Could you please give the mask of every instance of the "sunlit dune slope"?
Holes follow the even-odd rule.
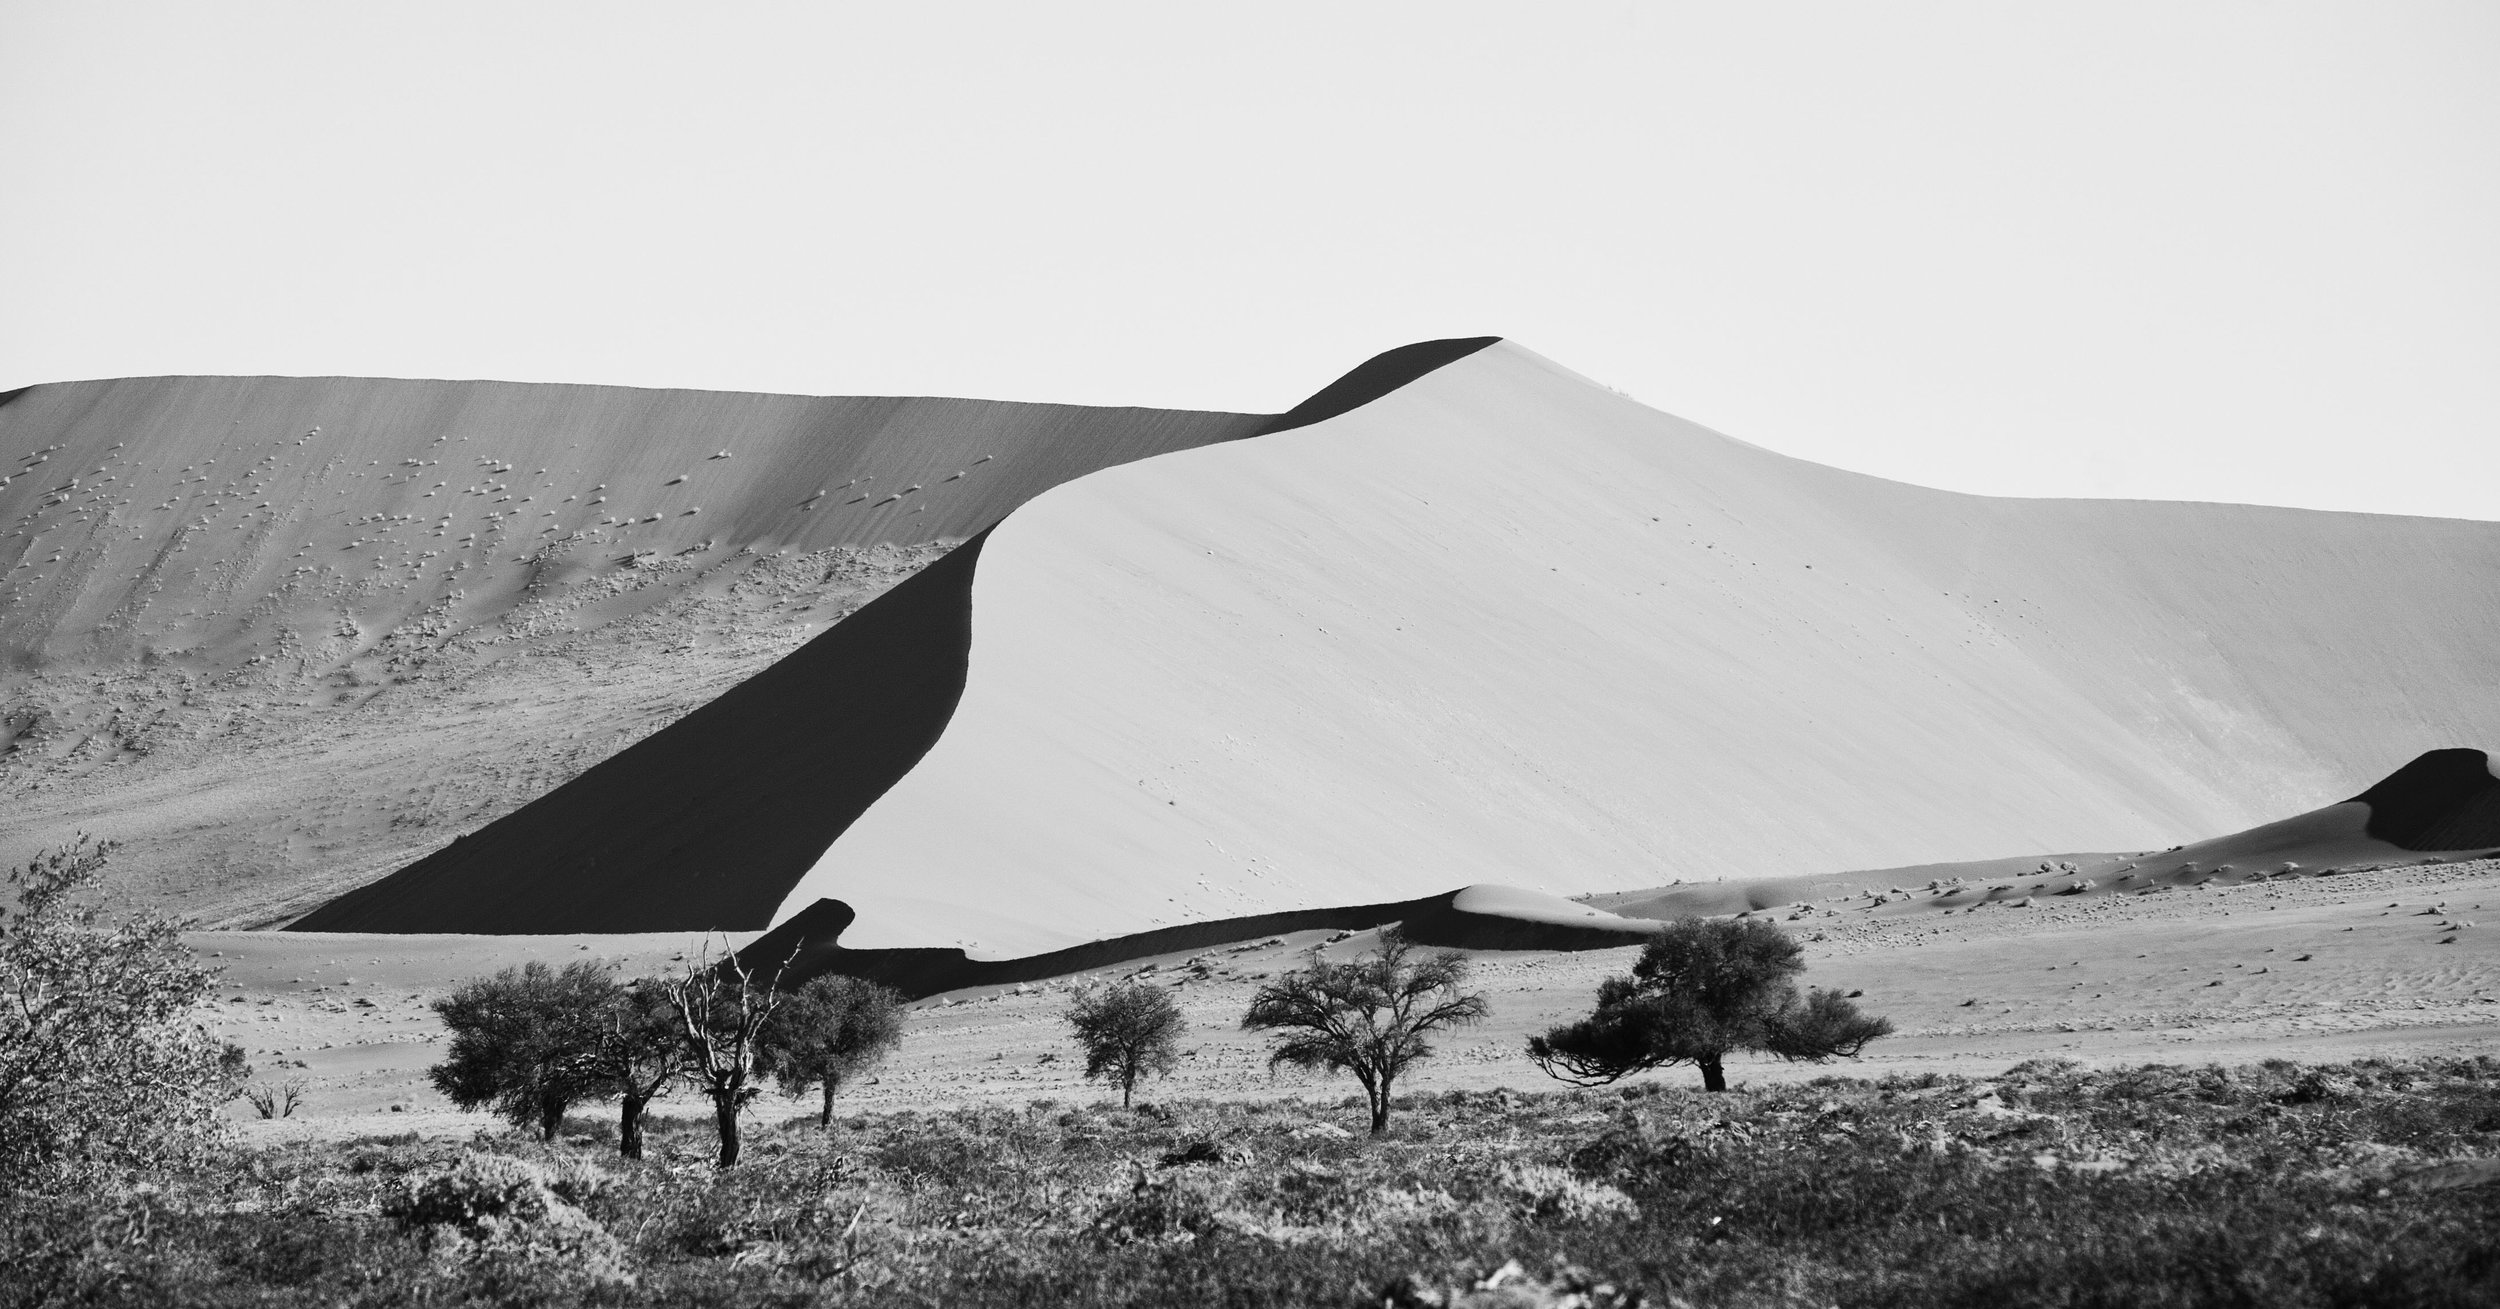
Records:
[[[849,947],[961,947],[993,959],[1178,924],[1300,907],[1397,901],[1481,881],[1559,893],[1995,857],[2014,850],[2147,849],[2186,833],[2241,830],[2358,787],[2428,748],[2500,737],[2500,525],[2219,505],[1991,499],[1924,490],[1784,458],[1648,409],[1506,343],[1467,356],[1365,406],[1301,429],[1128,465],[1055,488],[996,528],[974,574],[968,684],[928,756],[850,826],[782,903],[781,919],[829,897],[857,910]]]

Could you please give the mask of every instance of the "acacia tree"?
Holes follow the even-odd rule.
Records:
[[[1177,1044],[1185,1024],[1177,1004],[1167,991],[1132,980],[1077,993],[1063,1015],[1086,1054],[1085,1078],[1103,1078],[1120,1085],[1123,1108],[1131,1106],[1135,1084],[1146,1075],[1167,1076],[1178,1064]]]
[[[685,1073],[713,1103],[720,1143],[717,1166],[725,1169],[736,1164],[740,1153],[739,1114],[760,1091],[756,1081],[764,1045],[766,1025],[785,998],[777,985],[788,961],[760,976],[737,953],[727,953],[716,961],[708,951],[663,985],[675,1017]]]
[[[0,1184],[13,1189],[79,1185],[109,1174],[144,1170],[192,1155],[215,1138],[217,1110],[250,1074],[240,1048],[212,1040],[190,1014],[217,976],[181,943],[179,921],[146,913],[108,922],[98,904],[80,902],[94,887],[116,845],[80,835],[66,847],[43,852],[6,875],[16,907],[0,906]]]
[[[584,1059],[594,1092],[615,1095],[620,1099],[619,1150],[621,1158],[643,1158],[643,1116],[649,1103],[685,1070],[685,1044],[680,1035],[675,1012],[665,983],[645,978],[628,983],[610,1000],[599,1018],[594,1043]]]
[[[797,1098],[813,1086],[821,1089],[820,1126],[831,1127],[835,1098],[842,1084],[880,1063],[902,1041],[904,1020],[901,997],[892,989],[863,979],[828,974],[811,980],[785,997],[768,1020],[761,1050],[761,1071],[775,1078],[784,1093]]]
[[[1395,1081],[1413,1064],[1433,1053],[1425,1037],[1428,1032],[1478,1022],[1490,1011],[1483,996],[1463,993],[1467,959],[1453,950],[1418,956],[1401,929],[1383,929],[1377,951],[1345,963],[1315,962],[1310,969],[1292,972],[1259,990],[1241,1024],[1247,1030],[1277,1030],[1286,1034],[1271,1053],[1270,1068],[1285,1064],[1351,1072],[1364,1089],[1371,1112],[1371,1133],[1386,1131]]]
[[[489,1108],[523,1129],[536,1128],[544,1140],[553,1141],[568,1110],[579,1101],[601,1097],[610,1090],[595,1059],[611,1011],[625,994],[612,975],[612,964],[579,960],[558,971],[539,961],[468,982],[431,1006],[453,1035],[445,1060],[428,1070],[432,1084],[462,1109]]]
[[[1548,1075],[1583,1086],[1603,1085],[1640,1071],[1688,1061],[1699,1067],[1706,1091],[1725,1091],[1724,1058],[1735,1051],[1759,1051],[1789,1060],[1814,1061],[1859,1054],[1868,1043],[1893,1031],[1889,1020],[1865,1016],[1847,998],[1820,988],[1801,1000],[1790,978],[1804,970],[1801,947],[1773,924],[1758,920],[1684,918],[1671,923],[1647,944],[1629,976],[1604,980],[1593,1014],[1529,1039],[1528,1054]]]

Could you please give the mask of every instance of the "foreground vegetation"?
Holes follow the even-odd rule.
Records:
[[[1036,1105],[759,1124],[738,1169],[715,1168],[708,1120],[654,1120],[646,1159],[617,1159],[607,1122],[546,1145],[522,1130],[461,1143],[402,1139],[244,1150],[84,1201],[13,1195],[1,1216],[0,1295],[18,1303],[383,1306],[428,1304],[883,1305],[2462,1305],[2500,1302],[2500,1059],[2095,1072],[2032,1063],[1991,1081],[1823,1079],[1807,1085],[1709,1094],[1648,1080],[1606,1090],[1413,1094],[1387,1136],[1366,1137],[1366,1103]]]

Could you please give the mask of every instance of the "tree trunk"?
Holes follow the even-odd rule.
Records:
[[[557,1139],[568,1105],[560,1099],[542,1097],[540,1105],[540,1125],[543,1142],[552,1143]]]
[[[638,1160],[644,1157],[643,1117],[649,1098],[627,1090],[621,1097],[620,1131],[619,1148],[621,1158]]]
[[[822,1086],[822,1103],[820,1115],[820,1129],[830,1130],[832,1123],[834,1104],[838,1086],[838,1079],[827,1075]]]
[[[1389,1119],[1391,1080],[1384,1076],[1380,1081],[1376,1091],[1369,1087],[1365,1088],[1371,1093],[1372,1105],[1370,1133],[1376,1136],[1384,1133]]]
[[[720,1141],[720,1148],[717,1166],[724,1169],[734,1166],[738,1161],[740,1150],[739,1127],[738,1123],[740,1108],[735,1092],[714,1094],[716,1120]]]
[[[1712,1056],[1703,1058],[1696,1061],[1702,1074],[1705,1092],[1723,1092],[1728,1090],[1720,1057]]]
[[[1132,1071],[1124,1075],[1122,1079],[1123,1101],[1121,1106],[1125,1109],[1130,1108],[1132,1104],[1134,1083],[1136,1079],[1136,1074]]]

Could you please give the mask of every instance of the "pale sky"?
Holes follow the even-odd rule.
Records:
[[[1928,485],[1997,494],[2158,496],[2500,519],[2500,3],[2457,3],[1473,3],[1044,4],[218,3],[0,2],[0,385],[152,373],[374,374],[1280,410],[1378,349],[1429,336],[1501,334],[1658,407],[1785,453]]]

